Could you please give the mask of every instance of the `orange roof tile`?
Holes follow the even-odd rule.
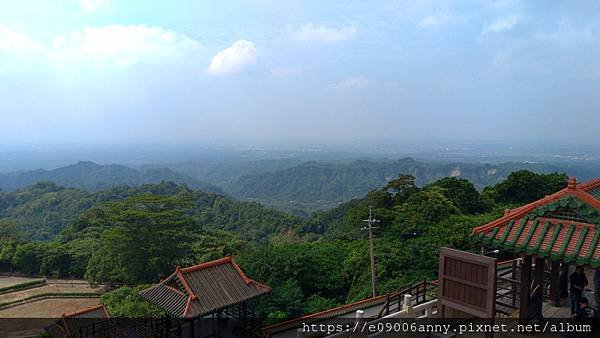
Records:
[[[247,277],[231,255],[224,258],[184,268],[177,267],[176,271],[160,283],[140,292],[141,297],[156,305],[174,316],[188,318],[202,316],[270,292],[270,288]]]
[[[473,232],[484,242],[493,247],[506,249],[519,253],[533,254],[558,260],[600,267],[600,260],[596,252],[600,253],[597,248],[600,244],[600,232],[596,230],[600,222],[600,178],[587,182],[578,185],[575,179],[571,178],[567,187],[553,194],[531,203],[505,212],[504,216],[487,224],[474,228]]]

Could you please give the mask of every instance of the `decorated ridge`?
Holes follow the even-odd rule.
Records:
[[[600,242],[600,232],[597,228],[600,224],[600,178],[578,185],[575,179],[571,178],[566,188],[537,201],[512,210],[507,210],[503,217],[489,223],[475,228],[473,232],[481,242],[492,247],[503,249],[517,253],[524,253],[541,257],[547,257],[553,260],[600,267],[600,251],[597,246]]]
[[[238,303],[241,303],[272,291],[269,287],[248,278],[230,255],[221,259],[185,268],[177,268],[175,272],[159,283],[147,289],[140,291],[140,296],[150,302],[174,316],[182,318],[193,318],[213,313]]]

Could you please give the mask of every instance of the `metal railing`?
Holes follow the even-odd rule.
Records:
[[[412,306],[415,306],[437,298],[437,285],[431,282],[425,280],[421,282],[410,286],[400,291],[386,294],[386,301],[376,318],[380,318],[391,314],[392,313],[401,311],[405,300],[405,295],[411,295],[410,301]]]
[[[509,315],[514,311],[519,309],[520,305],[521,275],[521,268],[518,263],[518,258],[510,261],[504,262],[498,265],[498,271],[496,279],[496,286],[497,290],[496,295],[496,312],[503,315]],[[551,275],[550,271],[546,270],[544,272],[543,293],[544,301],[550,300],[550,283]]]

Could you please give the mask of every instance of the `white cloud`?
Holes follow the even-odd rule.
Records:
[[[115,25],[96,27],[90,27],[66,35],[58,36],[48,43],[33,40],[27,35],[15,32],[6,26],[0,25],[0,51],[4,51],[6,55],[14,55],[17,50],[32,57],[38,57],[40,62],[45,62],[55,65],[128,66],[140,63],[154,63],[181,56],[201,46],[198,42],[184,35],[157,27],[150,27],[143,25]]]
[[[5,25],[0,23],[0,51],[7,53],[22,54],[31,52],[37,50],[41,48],[40,44],[35,42],[26,34],[16,31]]]
[[[521,20],[520,16],[514,15],[508,15],[510,16],[505,16],[497,19],[491,23],[485,26],[481,34],[484,35],[492,33],[499,33],[512,30]]]
[[[422,28],[427,28],[439,26],[443,24],[451,22],[453,19],[453,17],[447,14],[438,13],[436,14],[432,14],[427,16],[423,18],[418,22],[418,26]]]
[[[80,0],[80,4],[84,11],[88,12],[92,12],[102,8],[108,7],[110,4],[110,0]]]
[[[259,60],[259,54],[254,44],[250,41],[244,40],[243,39],[237,41],[231,46],[216,54],[212,59],[206,71],[207,73],[216,75],[219,74],[230,74],[239,72],[250,66],[257,64]]]
[[[350,76],[329,86],[334,89],[337,90],[353,90],[363,88],[372,85],[373,81],[362,75],[356,76]]]
[[[87,28],[82,32],[77,32],[69,36],[54,39],[52,50],[56,52],[52,56],[59,58],[87,59],[92,62],[103,64],[112,64],[120,66],[126,66],[141,63],[151,63],[180,56],[190,50],[201,46],[198,42],[184,35],[160,28],[141,25],[124,26],[120,25],[112,25],[94,28]]]
[[[312,22],[304,25],[297,31],[293,33],[293,38],[299,41],[310,42],[308,41],[329,42],[336,42],[349,39],[355,36],[357,32],[356,27],[352,26],[344,27],[340,28],[320,26],[313,25]]]

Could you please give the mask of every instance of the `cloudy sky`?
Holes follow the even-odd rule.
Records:
[[[338,144],[364,142],[388,144],[407,141],[542,142],[600,145],[600,1],[370,1],[290,1],[274,0],[202,1],[64,0],[58,1],[0,0],[0,143],[6,145],[60,143],[184,142],[246,144]]]

